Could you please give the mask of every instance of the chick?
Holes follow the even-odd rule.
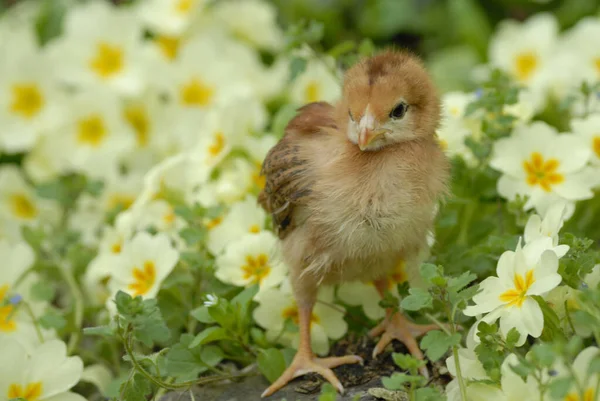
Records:
[[[419,59],[407,52],[387,51],[358,62],[346,72],[341,100],[334,106],[324,102],[311,103],[302,107],[286,128],[285,136],[269,152],[263,164],[262,173],[266,178],[266,186],[258,198],[262,207],[271,214],[282,245],[282,254],[291,271],[290,277],[299,313],[299,347],[292,364],[262,395],[271,395],[295,377],[311,372],[320,374],[342,393],[343,387],[331,369],[339,365],[363,362],[359,356],[316,358],[311,349],[310,334],[313,307],[319,286],[354,280],[373,281],[382,296],[388,286],[388,277],[401,260],[414,268],[427,245],[426,238],[432,227],[435,207],[447,190],[449,178],[449,164],[434,135],[440,119],[440,103],[434,85]],[[402,342],[415,357],[424,359],[415,338],[436,326],[415,325],[401,314],[388,311],[386,319],[371,331],[371,335],[381,337],[372,354],[376,357],[394,338]]]

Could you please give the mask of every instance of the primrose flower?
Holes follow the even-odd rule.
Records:
[[[536,109],[540,109],[544,106],[546,91],[552,79],[552,62],[558,39],[558,24],[556,18],[550,13],[540,13],[534,15],[522,23],[512,20],[508,20],[501,22],[495,35],[491,39],[489,47],[489,58],[491,66],[499,68],[510,75],[521,84],[529,88],[535,96]]]
[[[35,258],[34,252],[27,243],[23,242],[12,243],[5,240],[0,240],[0,258],[3,264],[0,276],[0,343],[13,339],[17,341],[28,350],[38,345],[42,339],[39,338],[31,317],[20,303],[27,302],[34,315],[39,318],[43,313],[47,305],[45,302],[36,301],[31,292],[31,288],[39,278],[36,273],[29,273],[24,279],[20,280],[21,276],[33,265]],[[41,333],[44,339],[54,338],[54,331],[45,330]]]
[[[223,282],[239,286],[249,286],[253,284],[259,284],[261,291],[278,285],[283,281],[287,273],[286,266],[275,255],[277,248],[277,238],[270,231],[264,231],[256,234],[250,232],[245,234],[227,246],[224,251],[216,260],[216,277]]]
[[[31,401],[85,401],[84,397],[68,391],[79,382],[83,372],[83,364],[80,358],[75,356],[67,357],[67,348],[64,342],[57,340],[50,340],[40,345],[30,353],[17,342],[13,340],[0,342],[0,353],[5,361],[11,361],[0,365],[0,400],[5,401],[19,398]]]
[[[578,86],[583,81],[593,84],[597,82],[600,77],[600,50],[594,41],[588,39],[600,36],[600,21],[595,17],[587,17],[582,19],[572,28],[565,32],[562,36],[560,44],[560,49],[569,62],[568,65],[568,72],[569,80],[572,86]]]
[[[364,312],[367,317],[373,320],[382,319],[385,315],[385,309],[379,306],[380,296],[373,283],[368,283],[357,281],[342,284],[338,287],[337,296],[341,301],[349,305],[358,306],[362,306]],[[393,295],[398,296],[397,285],[407,281],[406,263],[401,259],[394,270],[388,278],[388,289]]]
[[[575,119],[571,121],[572,130],[574,134],[582,139],[587,146],[591,149],[592,153],[591,163],[596,166],[600,166],[600,113],[595,114],[590,114],[587,118],[579,119]]]
[[[141,93],[145,85],[145,63],[140,51],[143,38],[143,30],[140,21],[128,7],[119,7],[103,1],[93,1],[77,6],[66,15],[64,26],[64,34],[49,44],[49,51],[62,79],[71,84],[79,86],[107,86],[119,93],[129,96]]]
[[[580,389],[574,382],[564,400],[567,401],[596,401],[599,395],[598,390],[598,382],[600,379],[599,373],[590,371],[590,365],[594,359],[600,358],[600,348],[591,346],[581,351],[574,361],[572,365],[576,381],[581,385]],[[555,370],[558,372],[557,379],[569,375],[569,372],[564,365],[559,363]],[[580,393],[583,393],[583,398],[580,397]]]
[[[229,212],[222,220],[216,221],[211,226],[208,237],[207,246],[210,251],[213,255],[218,255],[230,243],[235,241],[243,236],[247,233],[258,234],[263,230],[266,218],[266,214],[262,208],[258,206],[256,198],[248,196],[244,201],[233,204]]]
[[[566,211],[566,204],[562,202],[558,202],[549,207],[543,219],[538,215],[535,214],[530,217],[525,227],[524,236],[525,243],[530,243],[541,238],[551,238],[552,240],[553,249],[559,258],[563,257],[569,250],[569,246],[565,245],[559,245],[558,242],[559,238],[558,234],[563,225]]]
[[[289,282],[285,281],[279,289],[272,288],[264,291],[257,299],[259,305],[254,312],[254,319],[261,326],[266,329],[266,337],[271,341],[278,339],[281,344],[298,348],[299,336],[297,330],[293,332],[285,331],[286,321],[291,321],[292,324],[298,325],[298,308],[292,294]],[[313,351],[319,355],[326,355],[329,351],[329,339],[339,339],[347,332],[347,325],[343,318],[345,313],[340,305],[333,305],[334,292],[332,287],[320,287],[317,302],[314,307],[311,319],[311,343]]]
[[[513,201],[518,194],[530,197],[525,205],[526,210],[536,207],[537,211],[543,214],[548,207],[553,203],[561,200],[570,202],[590,198],[594,195],[591,189],[594,184],[592,173],[586,166],[591,156],[591,151],[577,136],[570,134],[558,134],[555,129],[542,122],[535,122],[527,126],[518,126],[511,137],[500,139],[495,143],[490,166],[503,173],[497,184],[500,195]]]
[[[111,292],[115,295],[119,289],[133,296],[141,296],[145,298],[151,298],[156,296],[164,279],[171,273],[179,258],[179,253],[171,244],[169,237],[165,233],[160,233],[153,236],[146,232],[139,232],[129,241],[125,243],[119,261],[113,265],[110,284]]]
[[[152,30],[162,34],[176,36],[181,34],[188,29],[191,24],[197,17],[204,7],[206,0],[148,0],[140,2],[138,12],[142,19]]]
[[[501,385],[502,395],[496,400],[501,401],[530,400],[540,400],[540,393],[537,381],[529,375],[525,380],[511,369],[511,366],[514,366],[518,364],[518,357],[514,354],[510,354],[505,359],[501,367]]]
[[[464,312],[467,316],[475,316],[486,313],[482,320],[487,323],[493,323],[500,318],[500,330],[505,337],[512,328],[517,329],[520,334],[519,344],[523,344],[528,335],[536,338],[540,336],[544,325],[542,310],[539,305],[531,296],[536,295],[544,295],[557,286],[562,279],[558,272],[558,257],[552,249],[552,238],[543,238],[523,246],[519,243],[515,252],[507,251],[502,254],[497,265],[497,277],[489,277],[481,282],[480,287],[482,291],[473,297],[475,305],[467,307]]]
[[[307,63],[305,71],[296,78],[290,90],[290,97],[291,101],[297,104],[304,104],[319,101],[327,101],[331,102],[337,100],[341,94],[341,87],[338,79],[327,66],[321,61],[312,60]]]

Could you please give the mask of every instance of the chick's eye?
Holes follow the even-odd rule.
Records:
[[[394,107],[390,113],[390,118],[396,119],[400,119],[404,117],[408,109],[408,105],[404,103],[400,103]]]

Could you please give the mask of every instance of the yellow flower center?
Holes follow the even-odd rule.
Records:
[[[206,228],[209,230],[210,230],[216,227],[222,223],[223,217],[219,216],[219,217],[214,218],[205,223]]]
[[[567,401],[596,401],[594,388],[590,387],[589,387],[585,390],[584,394],[584,398],[582,400],[578,393],[571,393],[566,396],[564,400]]]
[[[118,46],[103,42],[99,42],[96,48],[96,52],[93,58],[91,59],[90,64],[91,69],[102,78],[106,79],[120,72],[124,66],[123,50]]]
[[[35,401],[39,399],[42,394],[42,382],[33,382],[28,384],[24,388],[22,385],[14,383],[10,384],[7,395],[8,399],[21,398],[27,401]]]
[[[600,133],[599,135],[594,137],[592,147],[593,145],[593,149],[597,156],[598,157],[600,158]]]
[[[156,279],[156,271],[154,263],[151,261],[146,261],[141,269],[134,266],[133,273],[133,283],[129,284],[128,288],[133,291],[133,296],[143,295],[147,293],[154,284]]]
[[[405,269],[405,261],[402,259],[400,259],[397,264],[396,266],[390,275],[390,277],[389,284],[391,288],[393,285],[405,282],[407,279],[407,277]]]
[[[12,314],[14,309],[13,305],[6,305],[4,306],[0,306],[0,332],[12,332],[16,330],[16,325],[15,321],[11,319]],[[9,285],[4,285],[0,287],[0,303],[3,301],[7,294],[9,289]]]
[[[538,67],[538,56],[533,52],[530,51],[521,53],[516,57],[515,62],[515,67],[517,79],[521,81],[525,81],[529,80],[532,75]]]
[[[10,107],[10,111],[23,117],[29,119],[36,116],[44,106],[45,102],[44,96],[38,86],[34,83],[21,83],[13,85],[12,90],[12,101]]]
[[[249,232],[255,234],[260,232],[260,227],[256,224],[252,225],[249,229]]]
[[[262,175],[261,176],[262,164],[260,163],[256,163],[256,166],[254,171],[252,175],[252,180],[255,185],[260,189],[264,189],[266,182],[266,176]]]
[[[528,291],[535,281],[534,274],[533,270],[529,270],[524,277],[519,274],[514,274],[514,289],[508,290],[500,295],[500,300],[508,304],[508,306],[516,306],[521,307],[525,300]]]
[[[130,124],[134,131],[136,135],[136,140],[139,147],[146,147],[148,143],[149,137],[150,126],[150,122],[147,111],[143,106],[139,105],[130,105],[125,108],[123,115],[126,121]]]
[[[594,59],[594,64],[598,74],[600,75],[600,57],[598,57]]]
[[[260,254],[255,257],[251,255],[246,255],[246,265],[242,266],[244,274],[243,278],[247,280],[250,279],[252,283],[260,283],[269,273],[271,269],[268,263],[268,256],[264,254]]]
[[[177,11],[178,12],[182,14],[186,14],[190,12],[195,2],[195,0],[178,0],[176,3],[175,7]]]
[[[80,144],[96,147],[98,147],[103,141],[108,133],[103,120],[100,115],[92,115],[83,119],[78,122],[78,128],[77,139]]]
[[[122,246],[121,242],[116,242],[118,243],[114,243],[111,247],[111,252],[115,254],[119,254],[122,250]]]
[[[209,105],[214,95],[214,88],[198,79],[194,78],[182,87],[180,93],[181,103],[187,106],[195,106],[204,107]]]
[[[307,102],[315,102],[319,100],[320,100],[321,91],[319,83],[316,81],[310,81],[306,87],[305,88],[305,98]]]
[[[23,193],[18,193],[10,195],[10,207],[13,215],[21,219],[31,220],[35,218],[38,214],[37,208],[34,203],[29,196]]]
[[[530,160],[524,161],[523,166],[527,174],[527,183],[531,186],[539,185],[547,192],[551,192],[551,185],[559,184],[564,181],[564,176],[557,172],[560,165],[559,161],[555,159],[549,159],[545,161],[542,155],[538,152],[532,152]]]
[[[214,157],[218,156],[223,150],[225,148],[226,142],[224,134],[221,132],[217,132],[214,136],[214,142],[209,146],[208,150],[210,155]]]
[[[294,305],[284,309],[282,312],[282,316],[284,320],[291,319],[297,326],[299,323],[299,314],[298,309],[296,305]],[[314,313],[312,314],[311,315],[311,323],[316,322],[314,323],[319,323],[319,318]]]
[[[446,140],[438,138],[438,142],[442,150],[445,151],[448,149],[448,142]]]
[[[113,209],[120,208],[120,210],[127,210],[132,205],[135,200],[133,196],[125,194],[120,194],[116,193],[111,196],[108,203],[108,208]]]
[[[179,37],[160,35],[155,40],[160,49],[165,57],[170,60],[174,60],[177,56],[179,49],[181,41]]]
[[[168,213],[163,216],[163,221],[167,224],[172,224],[175,220],[176,216],[174,212],[173,211],[169,211]]]

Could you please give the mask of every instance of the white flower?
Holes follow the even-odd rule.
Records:
[[[262,208],[257,204],[257,199],[249,196],[243,201],[233,204],[226,216],[216,225],[209,230],[207,247],[213,255],[217,255],[232,242],[248,233],[257,234],[263,230],[266,218],[266,214]]]
[[[593,268],[591,272],[583,279],[585,283],[589,288],[596,289],[600,283],[600,264],[596,264]]]
[[[27,302],[36,318],[42,315],[47,304],[35,300],[31,293],[31,288],[39,278],[35,273],[29,273],[25,278],[21,279],[27,270],[33,265],[35,258],[33,250],[24,242],[11,243],[5,240],[0,240],[0,257],[2,261],[2,274],[0,274],[0,343],[13,339],[17,341],[29,351],[39,344],[40,340],[33,321],[21,302]],[[46,340],[55,336],[54,331],[43,331],[42,335]]]
[[[225,55],[236,43],[214,33],[209,35],[194,36],[183,46],[177,59],[169,65],[170,73],[166,78],[156,83],[168,93],[174,104],[178,117],[193,127],[194,121],[200,121],[204,113],[218,105],[225,105],[230,99],[242,94],[246,94],[253,87],[240,72],[239,65],[244,65],[244,61]]]
[[[55,140],[54,135],[47,135],[39,138],[32,149],[26,154],[23,163],[23,168],[29,177],[36,183],[47,182],[57,178],[65,169],[65,164],[62,145],[59,140]]]
[[[593,85],[600,77],[600,50],[593,41],[588,39],[600,36],[600,20],[595,17],[587,17],[582,19],[572,28],[564,33],[561,38],[560,47],[561,54],[568,64],[560,67],[567,67],[564,76],[572,86],[579,86],[583,80]]]
[[[298,326],[298,309],[289,285],[283,285],[280,289],[268,289],[257,299],[260,305],[254,310],[254,319],[261,326],[266,329],[266,337],[271,341],[278,339],[283,345],[298,347],[299,337],[298,332],[293,332],[284,331],[286,321],[289,320]],[[313,309],[311,320],[311,345],[314,352],[319,355],[326,355],[329,351],[329,339],[339,339],[347,332],[347,325],[343,318],[344,314],[343,308],[338,305],[333,305],[333,287],[326,287],[322,286],[319,290],[318,299]]]
[[[67,357],[67,346],[60,340],[51,340],[42,344],[29,354],[17,341],[0,341],[0,353],[5,361],[11,361],[0,365],[0,401],[6,401],[11,399],[20,398],[33,401],[84,401],[83,396],[67,391],[79,382],[83,371],[83,364],[80,358],[75,356]]]
[[[571,125],[573,133],[582,139],[585,144],[592,150],[592,156],[591,160],[594,165],[600,166],[600,114],[590,114],[587,118],[581,119],[574,119],[571,121]]]
[[[471,160],[473,155],[464,143],[466,137],[470,135],[475,131],[479,130],[478,126],[480,122],[465,116],[466,107],[470,103],[475,100],[475,95],[471,93],[457,92],[450,92],[443,95],[442,100],[442,122],[437,134],[441,147],[450,155],[461,155],[467,160]]]
[[[203,186],[196,191],[193,199],[205,206],[214,206],[217,204],[224,204],[229,205],[241,200],[255,187],[263,188],[264,184],[264,178],[258,175],[259,170],[256,164],[252,164],[242,158],[236,158],[222,167],[218,179]]]
[[[268,231],[264,231],[257,234],[251,233],[243,234],[236,238],[231,239],[235,241],[230,243],[216,260],[216,269],[215,276],[221,281],[238,286],[247,286],[258,283],[261,291],[278,285],[283,281],[287,273],[286,267],[276,255],[278,241],[274,234]]]
[[[12,32],[10,36],[16,42],[7,48],[0,47],[4,60],[0,65],[0,123],[2,127],[0,131],[0,148],[8,153],[12,153],[30,150],[39,136],[55,129],[62,121],[65,115],[65,110],[63,106],[63,95],[55,82],[53,74],[48,68],[49,62],[44,54],[32,44],[25,43]],[[35,40],[35,38],[27,36],[28,40]]]
[[[290,100],[295,103],[301,105],[312,102],[321,101],[326,101],[330,102],[337,101],[341,94],[341,88],[340,81],[322,61],[312,59],[307,63],[305,71],[295,79],[290,89]]]
[[[113,294],[120,290],[128,293],[133,296],[141,296],[145,298],[151,298],[156,296],[164,279],[170,274],[178,260],[180,254],[173,247],[168,236],[162,233],[152,236],[146,232],[139,232],[129,241],[124,244],[122,252],[118,262],[113,265],[110,286]]]
[[[159,33],[171,35],[179,35],[186,30],[198,15],[203,8],[206,0],[146,0],[140,3],[139,8],[140,16],[151,29]]]
[[[566,208],[566,203],[558,202],[549,207],[543,219],[537,214],[532,215],[527,222],[524,232],[524,239],[526,243],[531,243],[540,238],[550,238],[552,241],[553,249],[559,258],[563,257],[569,250],[569,246],[565,245],[559,245],[559,232],[564,223]]]
[[[475,382],[479,380],[488,380],[489,378],[483,366],[479,360],[474,350],[477,344],[474,340],[474,335],[476,327],[474,324],[469,331],[466,337],[466,348],[459,348],[458,353],[461,373],[467,387],[467,401],[493,400],[501,395],[501,390],[494,386],[487,384]],[[454,379],[446,386],[446,392],[449,401],[462,401],[458,379]],[[456,369],[456,361],[453,355],[446,359],[446,366],[452,377],[456,378],[457,374]]]
[[[556,47],[558,32],[558,24],[555,17],[548,13],[540,13],[534,15],[522,23],[512,20],[502,21],[495,35],[491,40],[489,47],[489,56],[490,64],[501,69],[512,76],[520,83],[530,88],[535,95],[535,107],[538,111],[544,103],[546,90],[552,79],[551,68],[551,63]]]
[[[514,354],[510,354],[505,359],[501,367],[501,383],[502,395],[496,400],[501,401],[540,400],[540,391],[536,380],[532,376],[527,377],[525,381],[516,373],[510,367],[518,364],[518,357]]]
[[[600,376],[598,373],[591,373],[590,366],[592,360],[597,359],[600,355],[600,349],[594,346],[590,346],[581,351],[572,364],[572,369],[575,375],[575,380],[579,383],[580,387],[573,383],[568,394],[564,400],[569,401],[596,401],[599,395],[598,390],[598,383]],[[559,364],[556,369],[558,372],[558,378],[570,375],[569,371],[563,364]],[[580,393],[583,393],[583,398],[580,397]]]
[[[250,43],[259,48],[274,51],[279,49],[283,43],[283,33],[277,24],[277,11],[273,5],[265,1],[259,0],[236,0],[232,1],[223,1],[216,3],[212,13],[216,23],[223,25],[231,32],[233,36]]]
[[[468,317],[488,313],[482,320],[487,323],[493,323],[500,318],[500,330],[505,337],[512,328],[517,329],[520,334],[520,340],[517,344],[523,344],[529,334],[533,337],[540,337],[544,324],[542,311],[538,303],[530,296],[537,295],[544,295],[558,285],[562,279],[558,272],[558,258],[555,252],[551,250],[553,241],[549,238],[542,238],[523,247],[519,244],[515,252],[507,251],[502,254],[497,265],[497,277],[489,277],[482,281],[480,285],[481,292],[472,298],[476,305],[467,307],[464,312]]]
[[[58,219],[60,213],[55,202],[41,199],[34,194],[34,189],[26,182],[21,171],[16,167],[12,165],[0,166],[0,219],[4,220],[4,226],[5,234],[14,239],[18,239],[21,237],[20,230],[22,225],[32,225],[42,222],[52,222]]]
[[[122,118],[119,107],[119,101],[115,94],[105,90],[96,89],[81,92],[74,96],[70,103],[70,120],[64,129],[56,135],[56,140],[60,142],[66,171],[70,170],[84,173],[95,178],[101,178],[116,174],[117,162],[122,155],[133,147],[134,137]]]
[[[365,314],[369,319],[378,320],[385,316],[385,309],[378,305],[381,298],[373,283],[366,283],[357,281],[355,282],[349,282],[341,284],[338,288],[337,293],[338,298],[346,304],[356,306],[361,305]],[[408,280],[405,261],[400,260],[392,273],[388,276],[388,289],[393,295],[398,296],[397,285]]]
[[[495,142],[492,159],[490,163],[491,167],[502,172],[502,176],[498,182],[498,191],[500,195],[511,200],[515,199],[517,194],[530,196],[524,209],[536,208],[542,215],[547,207],[558,200],[574,201],[593,197],[591,189],[593,183],[590,179],[591,172],[585,168],[591,154],[590,149],[583,144],[576,135],[568,134],[559,135],[555,129],[542,122],[535,122],[528,126],[518,126],[511,137],[501,139]]]
[[[144,61],[141,56],[140,45],[143,38],[143,31],[140,22],[129,7],[117,7],[107,2],[95,0],[76,7],[66,15],[63,35],[56,40],[50,43],[50,51],[63,79],[67,82],[76,85],[106,85],[120,93],[128,95],[138,94],[143,90],[145,83]]]

